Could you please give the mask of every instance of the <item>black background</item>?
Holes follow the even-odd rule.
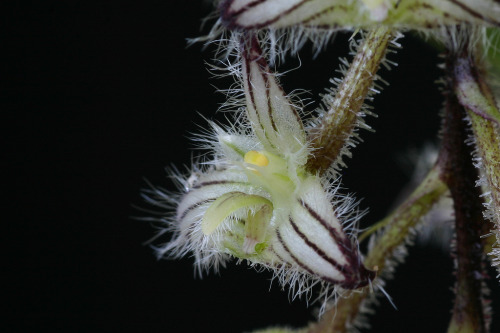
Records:
[[[225,89],[232,81],[211,78],[204,63],[212,57],[213,48],[203,50],[199,44],[186,48],[186,38],[202,35],[208,29],[200,30],[201,21],[210,11],[210,6],[200,1],[104,1],[97,3],[83,1],[45,2],[41,5],[14,4],[3,9],[2,73],[0,94],[6,147],[3,151],[3,175],[6,180],[3,225],[6,282],[4,286],[2,332],[19,332],[48,330],[69,332],[144,331],[157,332],[240,332],[276,324],[302,326],[314,318],[304,301],[292,301],[275,282],[269,292],[271,274],[259,274],[243,265],[232,265],[201,280],[194,277],[191,258],[178,261],[156,261],[150,248],[141,244],[153,236],[153,227],[130,217],[145,214],[132,207],[144,205],[138,193],[146,186],[144,179],[171,189],[172,185],[165,176],[164,167],[174,164],[182,168],[196,153],[188,137],[207,125],[203,118],[225,120],[216,110],[223,98],[212,85]],[[362,198],[361,208],[371,208],[364,224],[374,223],[387,213],[412,171],[398,162],[411,150],[437,140],[441,96],[435,83],[439,74],[437,53],[414,37],[401,39],[404,49],[389,57],[400,65],[390,72],[384,71],[382,76],[392,84],[374,101],[378,118],[370,117],[367,122],[376,129],[376,133],[362,132],[364,141],[355,151],[343,178],[345,186]],[[431,247],[415,246],[387,288],[399,310],[394,309],[382,298],[377,314],[371,317],[373,332],[442,332],[447,328],[452,302],[452,262],[449,255]],[[298,88],[310,89],[315,100],[338,65],[337,57],[347,55],[347,34],[340,35],[314,62],[310,46],[306,46],[300,55],[302,67],[287,74],[282,80],[287,91]],[[287,70],[299,66],[298,58],[292,58],[278,70]]]

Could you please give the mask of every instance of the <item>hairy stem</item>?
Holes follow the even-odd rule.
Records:
[[[385,57],[388,45],[393,36],[388,27],[378,27],[370,31],[358,49],[357,53],[337,91],[335,98],[328,107],[329,109],[322,122],[317,133],[313,138],[311,145],[315,152],[314,157],[309,160],[306,167],[313,172],[318,171],[322,173],[341,157],[344,147],[353,134],[363,113],[362,106],[372,87],[380,64]]]
[[[482,299],[482,270],[483,246],[480,238],[483,222],[482,213],[482,201],[480,197],[480,189],[474,184],[478,174],[471,161],[472,147],[466,144],[468,136],[465,129],[464,117],[465,111],[453,93],[447,93],[446,106],[442,132],[443,136],[442,147],[438,162],[441,166],[442,172],[441,177],[450,190],[454,204],[456,237],[456,250],[457,282],[455,288],[456,295],[454,303],[453,312],[448,331],[450,333],[460,332],[481,333],[487,332],[485,316]]]
[[[386,268],[396,248],[404,243],[410,231],[430,210],[442,197],[447,192],[447,188],[440,178],[439,165],[432,168],[425,178],[413,193],[393,212],[382,222],[387,225],[384,230],[381,236],[377,238],[375,244],[365,259],[365,266],[372,268],[377,267],[381,273]],[[339,299],[336,305],[324,315],[318,323],[311,326],[308,333],[344,332],[352,325],[359,312],[361,304],[365,298],[369,295],[369,290],[365,289],[358,293],[354,293],[348,298]]]
[[[493,232],[496,236],[497,242],[497,247],[500,242],[500,112],[494,97],[491,91],[485,82],[480,71],[474,63],[474,58],[465,51],[455,57],[450,71],[453,73],[453,79],[454,89],[458,98],[459,103],[464,107],[470,120],[476,146],[477,150],[478,163],[481,167],[484,179],[483,185],[487,201],[487,209],[484,214],[486,218],[495,224]],[[500,248],[496,247],[492,252],[495,257],[496,265],[500,264]]]

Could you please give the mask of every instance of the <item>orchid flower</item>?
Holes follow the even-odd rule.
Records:
[[[260,40],[265,40],[269,51],[269,60],[272,64],[277,58],[283,62],[287,53],[296,54],[310,40],[317,54],[330,42],[338,31],[357,31],[383,27],[396,31],[412,30],[422,32],[424,36],[431,36],[443,43],[443,30],[461,25],[475,26],[483,29],[500,27],[500,3],[496,0],[217,0],[218,8],[216,16],[218,19],[207,36],[190,40],[193,42],[204,41],[221,43],[217,52],[219,57],[224,58],[233,51],[234,39],[239,40],[241,33],[250,31],[259,35]]]
[[[321,28],[335,29],[366,28],[380,23],[399,29],[403,28],[418,29],[434,28],[445,25],[454,25],[463,23],[478,24],[486,24],[492,26],[500,26],[500,4],[494,0],[226,0],[221,2],[222,21],[225,26],[231,29],[240,29],[281,28],[297,25]]]
[[[482,52],[489,49],[488,33],[497,32],[500,25],[500,0],[217,0],[219,18],[207,37],[196,39],[214,41],[229,55],[237,55],[232,64],[228,57],[220,59],[237,80],[237,89],[231,88],[226,106],[236,107],[231,126],[212,124],[208,134],[200,137],[210,150],[206,161],[196,163],[188,175],[173,174],[180,185],[180,192],[173,194],[154,188],[145,193],[146,199],[157,206],[174,208],[175,214],[161,216],[162,231],[172,235],[170,240],[156,247],[158,257],[179,258],[192,254],[198,274],[223,267],[230,260],[245,261],[252,267],[270,269],[279,282],[297,295],[310,292],[312,286],[319,284],[327,301],[339,292],[361,289],[348,297],[336,298],[334,305],[325,313],[326,301],[320,309],[321,319],[308,327],[308,332],[344,332],[363,323],[363,312],[380,291],[390,298],[383,289],[385,279],[391,276],[395,266],[406,255],[405,246],[417,226],[436,204],[450,193],[454,203],[456,235],[457,271],[456,297],[449,332],[476,331],[486,332],[489,326],[487,302],[482,302],[485,293],[481,284],[483,254],[489,251],[494,265],[500,266],[500,202],[499,179],[500,115],[497,97],[489,87]],[[370,128],[362,119],[373,112],[364,103],[380,90],[377,71],[381,64],[388,68],[394,64],[385,58],[390,45],[398,47],[399,30],[423,31],[434,36],[445,50],[445,111],[443,115],[442,143],[437,161],[417,188],[391,214],[365,231],[359,241],[371,236],[365,259],[358,250],[357,225],[360,215],[352,197],[339,194],[340,169],[345,166],[342,159],[359,140],[357,128]],[[301,103],[296,96],[287,95],[269,65],[289,51],[296,53],[308,38],[318,50],[339,30],[366,30],[359,44],[351,37],[353,61],[341,60],[342,79],[334,79],[314,116],[304,122]],[[496,248],[488,250],[479,240],[487,231],[481,215],[482,206],[486,207],[483,217],[493,222]],[[470,122],[472,136],[468,136],[463,120],[465,115]],[[476,184],[474,179],[478,174],[471,162],[470,155],[481,176]],[[475,144],[475,150],[463,142]]]
[[[376,273],[364,267],[355,239],[349,233],[354,234],[358,215],[353,214],[353,199],[337,194],[338,183],[334,179],[306,170],[305,165],[312,155],[307,132],[302,122],[299,110],[286,96],[275,75],[270,71],[256,37],[241,42],[241,66],[238,73],[244,93],[245,105],[244,112],[235,126],[226,130],[214,124],[215,132],[212,144],[214,150],[212,160],[207,162],[209,166],[192,174],[183,181],[185,191],[180,197],[175,218],[169,221],[168,228],[175,230],[171,241],[158,248],[158,256],[181,257],[190,252],[194,255],[199,272],[224,263],[231,258],[246,260],[252,265],[258,265],[273,270],[282,284],[298,284],[300,293],[308,290],[309,282],[323,284],[326,289],[336,288],[354,289],[366,286],[374,279]]]

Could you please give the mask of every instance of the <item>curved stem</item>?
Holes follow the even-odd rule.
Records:
[[[496,235],[497,245],[492,251],[494,265],[500,265],[500,211],[500,111],[493,95],[483,77],[483,73],[479,70],[474,58],[469,53],[464,51],[454,59],[453,66],[450,70],[452,74],[453,86],[459,102],[465,109],[469,117],[476,147],[476,157],[475,162],[481,169],[483,178],[479,181],[483,188],[483,194],[486,198],[486,205],[487,209],[484,213],[485,217],[495,224],[492,233]]]
[[[380,222],[386,226],[381,236],[377,238],[375,244],[370,251],[364,262],[365,266],[370,268],[377,267],[379,271],[383,272],[390,260],[396,248],[403,244],[410,232],[417,224],[447,192],[447,187],[440,178],[440,167],[437,165],[432,168],[424,179],[414,192],[392,213],[385,219]],[[363,301],[369,294],[369,289],[365,289],[357,293],[353,293],[350,297],[339,299],[337,303],[333,308],[326,312],[319,322],[310,326],[308,333],[345,332],[347,328],[351,326],[359,313]]]
[[[328,110],[316,134],[312,139],[311,146],[314,152],[314,157],[308,160],[306,168],[313,172],[319,171],[321,173],[328,169],[333,163],[338,162],[342,154],[346,154],[345,147],[349,139],[353,136],[355,128],[361,123],[360,118],[363,114],[363,105],[373,86],[377,71],[386,54],[387,48],[393,35],[388,27],[378,27],[370,31],[358,49],[357,53],[336,93],[335,99],[325,100]]]
[[[476,185],[478,171],[472,163],[471,158],[473,148],[466,143],[468,136],[466,125],[463,120],[465,113],[462,100],[463,98],[458,91],[456,95],[450,92],[446,96],[446,105],[442,132],[443,136],[442,148],[447,152],[441,155],[439,162],[443,169],[442,178],[450,190],[454,205],[456,240],[455,250],[456,256],[456,273],[455,298],[452,317],[448,329],[448,333],[465,333],[472,332],[483,333],[487,332],[486,310],[482,301],[483,297],[483,245],[480,238],[483,224],[481,190]],[[447,63],[448,72],[452,72],[456,80],[458,67],[462,69],[464,59],[451,57]],[[451,83],[456,92],[461,83],[452,79]],[[468,89],[465,95],[472,91]],[[459,73],[466,76],[467,73]]]

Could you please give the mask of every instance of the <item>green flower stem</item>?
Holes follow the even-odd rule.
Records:
[[[446,105],[442,132],[443,136],[442,149],[438,163],[443,170],[441,177],[450,190],[454,205],[456,238],[456,272],[457,280],[455,288],[456,294],[452,316],[447,333],[483,333],[487,332],[484,306],[482,301],[483,277],[482,260],[484,256],[481,238],[481,232],[483,223],[481,193],[475,182],[478,176],[478,171],[471,161],[472,147],[466,143],[468,136],[463,118],[465,113],[464,109],[459,102],[460,97],[450,93],[446,95]],[[451,60],[451,67],[456,70]]]
[[[378,237],[375,245],[370,251],[365,260],[365,264],[369,267],[378,266],[380,271],[384,268],[386,263],[386,259],[390,258],[395,248],[403,243],[411,229],[415,227],[416,225],[447,192],[446,186],[439,177],[439,168],[435,165],[429,172],[422,182],[403,204],[400,205],[394,212],[389,215],[389,221],[382,235]]]
[[[474,58],[464,51],[462,55],[457,56],[452,66],[454,88],[460,103],[465,109],[470,119],[475,141],[478,156],[481,160],[482,168],[484,175],[486,192],[490,192],[486,201],[490,200],[485,216],[495,224],[495,232],[498,244],[500,241],[500,112],[494,97],[484,80],[482,74],[474,63]],[[497,246],[493,251],[498,262],[500,256],[500,250]]]
[[[371,269],[376,267],[382,273],[397,247],[403,244],[409,233],[417,224],[430,210],[447,192],[447,188],[440,177],[440,173],[439,166],[437,165],[431,169],[425,178],[413,193],[392,213],[386,218],[379,223],[386,226],[381,236],[377,238],[376,242],[364,261],[365,266]],[[365,298],[369,295],[369,289],[365,289],[357,293],[353,293],[350,297],[339,299],[336,305],[324,315],[318,323],[311,326],[308,333],[345,332],[348,327],[351,326],[359,312],[361,304]]]
[[[388,27],[378,27],[369,32],[358,51],[341,84],[338,88],[337,93],[319,129],[318,133],[313,139],[311,145],[315,152],[314,157],[309,160],[306,167],[313,172],[319,171],[321,173],[328,169],[332,163],[340,158],[347,142],[352,136],[362,114],[362,106],[373,85],[377,70],[385,57],[388,45],[393,36]]]
[[[492,201],[491,206],[491,210],[493,213],[493,220],[499,228],[500,226],[500,132],[499,127],[492,122],[477,115],[469,110],[467,110],[470,118],[474,135],[476,139],[476,144],[480,157],[481,157],[488,188],[491,192],[491,197]]]

